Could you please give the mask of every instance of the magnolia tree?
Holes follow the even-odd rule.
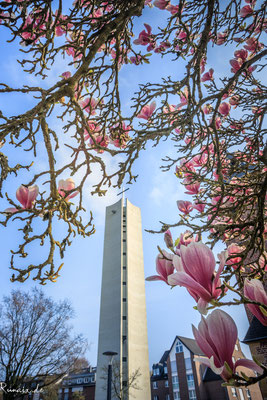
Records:
[[[94,231],[91,215],[88,222],[82,218],[84,188],[96,164],[102,174],[92,193],[103,196],[107,187],[133,183],[136,178],[132,170],[134,162],[150,140],[156,146],[162,139],[171,138],[177,151],[177,158],[164,157],[163,167],[167,171],[173,169],[193,201],[180,199],[177,203],[180,214],[175,223],[163,223],[159,232],[164,232],[169,253],[162,249],[157,259],[158,276],[149,279],[160,279],[172,286],[185,286],[196,301],[198,310],[203,314],[212,308],[228,304],[246,304],[258,319],[266,326],[267,298],[263,285],[266,267],[265,237],[267,172],[267,148],[264,143],[264,112],[266,108],[266,89],[261,80],[267,51],[263,43],[266,27],[264,0],[178,0],[173,3],[167,0],[119,0],[113,1],[77,0],[65,10],[66,2],[35,0],[0,1],[1,29],[8,31],[10,42],[19,43],[23,56],[18,67],[39,79],[39,85],[14,87],[2,82],[0,86],[1,96],[31,96],[34,106],[12,116],[2,112],[0,130],[2,150],[0,154],[1,170],[1,194],[9,204],[7,210],[3,207],[1,223],[5,226],[13,221],[21,224],[22,242],[12,253],[11,268],[15,271],[12,280],[25,281],[31,274],[43,284],[48,280],[55,281],[62,265],[56,265],[56,249],[62,258],[74,235],[90,236]],[[206,357],[205,361],[230,384],[249,384],[266,376],[266,369],[249,361],[232,362],[231,357],[237,334],[233,319],[217,308],[194,331],[196,339]],[[172,61],[168,78],[158,77],[155,83],[142,84],[131,99],[131,107],[125,113],[122,99],[120,73],[130,67],[143,68],[158,56]],[[38,156],[41,142],[47,156],[47,167],[36,173],[32,164],[11,164],[6,154],[24,149],[32,154],[32,160]],[[29,248],[34,243],[47,246],[48,256],[39,263],[31,262]],[[47,84],[47,75],[63,58],[68,66],[52,85]],[[236,374],[237,365],[249,366],[260,373],[259,377],[250,379]],[[12,173],[22,177],[16,193],[6,192],[4,186]],[[169,227],[185,226],[187,231],[173,244]],[[228,250],[218,255],[218,268],[211,249],[219,241],[223,241]],[[55,164],[62,145],[71,152],[63,165]],[[224,55],[220,61],[224,73],[217,74],[214,57],[219,48]],[[104,162],[107,154],[118,160],[117,169],[111,171]],[[55,238],[52,227],[56,224],[66,228],[66,237]],[[143,30],[134,27],[144,11],[147,19]],[[53,129],[52,119],[56,117],[62,121],[62,129]],[[231,290],[238,296],[235,301],[222,300]],[[28,181],[23,181],[23,169],[33,173]],[[160,26],[153,25],[155,12],[160,13]],[[209,235],[205,245],[201,240],[203,233]],[[177,69],[184,71],[181,79],[177,79]]]

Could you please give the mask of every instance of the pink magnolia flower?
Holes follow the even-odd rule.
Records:
[[[246,45],[244,45],[244,48],[251,52],[256,52],[262,49],[263,48],[263,44],[258,41],[255,37],[252,37],[246,40]]]
[[[168,248],[173,248],[173,241],[172,236],[170,230],[167,230],[164,234],[164,240],[167,247]]]
[[[94,150],[99,153],[103,153],[104,151],[103,147],[104,148],[108,147],[109,142],[110,144],[109,138],[108,136],[99,132],[95,131],[93,137],[90,137],[89,140],[90,143],[93,148],[95,145],[96,144],[103,148],[100,148],[95,147]]]
[[[179,110],[188,103],[188,89],[186,86],[182,93],[181,91],[180,98],[180,102],[177,106],[178,111]]]
[[[178,33],[177,38],[178,39],[182,41],[185,42],[187,37],[187,33],[183,30],[182,30]]]
[[[197,234],[194,239],[194,237],[192,232],[188,230],[184,231],[186,232],[180,234],[176,248],[175,253],[180,256],[180,250],[181,246],[187,246],[192,242],[196,242],[200,241],[199,237]]]
[[[200,182],[190,183],[190,180],[186,179],[183,182],[187,191],[184,193],[192,195],[200,193],[199,192],[200,186]]]
[[[220,129],[221,125],[222,125],[222,121],[221,121],[220,117],[216,117],[215,123],[216,129]]]
[[[65,71],[67,72],[63,72],[61,75],[61,76],[63,79],[67,79],[71,77],[71,72],[69,71]]]
[[[85,129],[84,132],[84,139],[87,140],[91,138],[91,135],[101,131],[101,127],[98,125],[97,125],[96,121],[90,120],[92,121],[88,121],[88,129]]]
[[[248,5],[243,7],[242,7],[239,14],[242,18],[244,18],[252,14],[253,14],[253,10],[250,5]]]
[[[58,187],[58,193],[59,193],[61,197],[65,198],[66,201],[74,197],[78,194],[78,191],[73,192],[69,194],[67,193],[70,191],[74,189],[75,188],[75,184],[73,180],[70,178],[69,178],[65,180],[61,179],[59,182]]]
[[[16,194],[17,201],[18,200],[21,204],[23,209],[32,209],[34,205],[34,203],[39,192],[39,188],[37,185],[26,187],[22,185],[17,189]]]
[[[237,255],[241,253],[244,251],[244,247],[239,245],[235,243],[231,243],[227,248],[228,254],[228,259],[226,262],[227,265],[232,266],[235,270],[238,266],[237,264],[242,261],[242,258]]]
[[[172,286],[180,285],[186,287],[191,296],[194,298],[197,303],[198,310],[202,313],[206,313],[208,303],[213,299],[217,299],[221,294],[221,282],[219,278],[225,264],[227,252],[223,252],[217,255],[220,261],[220,265],[216,274],[215,271],[215,266],[216,264],[214,256],[211,250],[206,245],[201,242],[191,242],[187,247],[182,245],[180,249],[180,256],[174,256],[173,260],[173,264],[177,271],[177,272],[169,276],[168,281]]]
[[[160,9],[161,10],[167,9],[165,8],[169,5],[170,1],[168,0],[155,0],[153,4],[154,4],[154,6]]]
[[[144,25],[146,29],[146,31],[144,30],[140,32],[138,39],[134,40],[133,43],[139,45],[146,45],[150,43],[153,39],[151,33],[152,33],[152,29],[151,26],[145,23]]]
[[[159,275],[154,275],[146,278],[147,281],[152,281],[161,280],[168,284],[168,276],[172,274],[173,274],[174,268],[173,264],[172,263],[173,255],[168,253],[167,252],[163,250],[162,252],[164,256],[164,258],[160,253],[157,257],[156,262],[156,270],[158,274]]]
[[[203,73],[205,69],[206,61],[207,61],[206,57],[202,57],[200,63],[200,72]]]
[[[231,67],[232,65],[231,72],[236,73],[241,67],[243,63],[242,61],[241,63],[236,59],[231,59],[230,61]]]
[[[209,71],[204,74],[203,75],[201,79],[201,82],[209,81],[214,79],[213,76],[214,71],[211,67],[211,69],[209,69]]]
[[[240,101],[240,96],[238,95],[234,95],[229,99],[229,103],[235,108],[236,108]]]
[[[96,99],[92,98],[87,98],[84,100],[79,101],[79,103],[82,109],[83,109],[88,113],[92,115],[95,115],[96,113],[95,108],[97,107],[98,103],[98,101]]]
[[[180,200],[178,202],[177,200],[177,205],[179,210],[186,215],[190,213],[192,211],[193,207],[192,203],[190,201],[186,201]]]
[[[248,55],[248,51],[244,49],[241,49],[234,52],[234,57],[239,60],[245,62],[247,59]]]
[[[205,318],[203,316],[197,330],[193,325],[192,328],[195,339],[199,347],[208,358],[197,359],[212,369],[214,373],[219,374],[226,381],[230,380],[238,367],[242,366],[256,371],[262,373],[262,369],[254,361],[245,359],[240,359],[234,362],[233,361],[232,357],[238,334],[236,325],[233,319],[225,312],[219,309],[217,309]],[[232,374],[226,367],[226,362],[232,371]]]
[[[202,211],[203,213],[206,205],[205,203],[195,203],[193,206],[193,208],[197,210],[202,213]]]
[[[262,282],[256,279],[248,280],[246,277],[244,287],[244,295],[250,300],[258,302],[266,306],[267,308],[267,295],[263,285]],[[262,307],[261,309],[259,305],[254,304],[247,304],[247,306],[252,313],[262,324],[262,325],[267,326],[267,310]]]
[[[154,100],[152,103],[143,107],[141,111],[137,116],[137,118],[142,118],[148,120],[152,115],[156,107],[156,103]]]
[[[231,107],[231,105],[230,104],[226,102],[222,102],[219,107],[218,110],[221,115],[225,117],[229,115]]]
[[[208,159],[208,154],[205,152],[201,153],[203,154],[199,154],[193,157],[194,166],[197,167],[201,167],[205,165],[207,163]]]
[[[212,106],[209,104],[205,104],[203,107],[203,112],[206,114],[208,114],[212,112]]]
[[[179,5],[177,5],[175,6],[170,4],[165,8],[173,15],[177,13],[178,13],[179,9]]]
[[[228,36],[228,33],[226,32],[219,32],[217,35],[216,40],[217,41],[215,41],[217,45],[221,45],[224,44]]]

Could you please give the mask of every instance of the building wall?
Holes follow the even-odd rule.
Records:
[[[158,399],[156,400],[166,400],[167,396],[169,393],[169,387],[167,387],[165,386],[165,382],[169,380],[163,379],[161,380],[151,381],[151,399],[153,400],[154,398],[154,396],[158,396]],[[153,388],[153,382],[157,382],[158,388],[156,389]],[[171,400],[171,397],[170,398]]]
[[[255,342],[251,343],[248,343],[252,355],[256,357],[258,361],[264,364],[265,365],[267,365],[267,339],[263,339],[260,341]],[[260,387],[263,397],[264,400],[267,400],[267,379],[263,379],[265,380],[260,381]]]
[[[142,232],[141,213],[139,208],[133,205],[126,199],[126,207],[127,235],[126,239],[127,257],[127,281],[128,333],[127,341],[128,345],[128,372],[129,376],[138,369],[140,373],[137,384],[141,390],[135,390],[130,388],[130,394],[129,399],[133,398],[137,400],[146,400],[150,399],[150,380],[148,350],[147,327],[145,292],[145,283],[142,238]]]
[[[122,323],[121,316],[121,297],[122,245],[122,202],[121,200],[116,203],[106,208],[104,247],[102,279],[101,295],[100,316],[98,346],[97,373],[96,386],[96,400],[103,400],[106,396],[106,389],[103,388],[105,382],[101,378],[106,377],[106,373],[103,372],[103,368],[108,366],[108,357],[102,355],[104,351],[113,351],[118,353],[115,359],[120,363],[121,355],[121,327]]]

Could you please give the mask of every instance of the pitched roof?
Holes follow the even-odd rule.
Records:
[[[160,363],[164,364],[166,361],[167,363],[167,361],[169,354],[170,350],[166,350],[168,351],[165,351],[159,362]]]
[[[267,338],[267,326],[263,326],[258,319],[254,316],[249,327],[249,328],[243,341],[245,343],[252,342]]]
[[[177,336],[177,337],[193,354],[203,356],[204,354],[197,344],[195,340],[193,339],[180,336]]]
[[[198,355],[203,356],[204,354],[199,347],[194,339],[188,338],[181,336],[179,336],[177,335],[174,340],[170,348],[170,351],[178,338],[181,342],[182,342],[184,346],[188,348],[189,351],[195,355]]]

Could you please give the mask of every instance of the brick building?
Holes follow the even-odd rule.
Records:
[[[63,380],[61,388],[59,389],[59,393],[58,400],[73,400],[80,397],[76,395],[83,395],[85,400],[95,400],[95,391],[96,371],[96,367],[88,367],[90,368],[85,368],[80,371],[76,373],[71,373]]]
[[[199,361],[204,355],[198,346],[195,340],[180,336],[176,336],[170,349],[165,352],[159,363],[153,365],[151,379],[151,400],[248,400],[263,400],[258,385],[251,385],[249,389],[243,388],[222,387],[224,381],[209,368]],[[238,342],[234,349],[233,359],[245,358]],[[254,375],[252,371],[243,367],[242,370],[249,376]]]
[[[249,345],[250,350],[252,355],[256,357],[256,359],[265,365],[267,365],[267,327],[262,325],[260,321],[254,316],[248,313],[250,325],[243,342]],[[262,395],[264,400],[267,400],[267,380],[265,379],[259,382]]]

